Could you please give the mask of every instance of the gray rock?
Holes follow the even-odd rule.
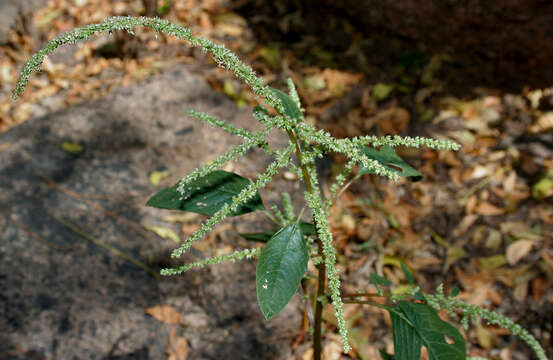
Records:
[[[297,298],[274,320],[266,323],[257,307],[255,291],[255,263],[224,264],[180,276],[157,279],[132,261],[140,261],[156,271],[171,264],[170,251],[175,245],[173,241],[158,238],[143,228],[148,225],[171,226],[178,231],[179,226],[162,221],[171,212],[144,207],[146,199],[163,186],[153,187],[147,177],[153,170],[168,169],[173,175],[162,184],[171,185],[184,174],[239,141],[183,115],[183,110],[189,108],[207,112],[251,129],[255,123],[248,111],[241,112],[225,97],[212,91],[200,76],[192,74],[188,68],[178,68],[133,87],[121,90],[104,99],[70,108],[29,121],[0,136],[0,226],[2,237],[0,248],[0,359],[165,359],[171,331],[188,340],[188,359],[281,359],[300,326],[300,304]],[[214,238],[206,253],[193,248],[181,261],[194,261],[211,254],[214,246],[252,246],[238,238],[236,231],[229,230]],[[167,325],[145,314],[146,308],[167,303],[182,313],[183,320],[180,325]],[[246,162],[235,165],[234,171],[251,178],[270,160],[253,150]],[[85,152],[74,154],[64,151],[61,145],[65,140],[82,145]],[[273,188],[278,189],[287,185],[278,180]],[[246,221],[255,221],[255,215],[246,215]]]
[[[7,39],[7,35],[12,28],[23,18],[28,18],[32,12],[36,10],[46,2],[45,0],[0,0],[0,44],[6,43]]]
[[[7,34],[11,28],[17,21],[17,16],[19,11],[18,6],[18,1],[14,0],[0,0],[0,43],[5,43]]]

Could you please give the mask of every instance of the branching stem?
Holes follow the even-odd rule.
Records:
[[[353,294],[342,294],[341,297],[344,298],[348,298],[365,297],[386,297],[386,296],[378,294],[379,293],[357,293]]]

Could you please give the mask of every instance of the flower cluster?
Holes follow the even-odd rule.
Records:
[[[349,352],[350,348],[348,337],[348,333],[344,316],[343,303],[340,293],[340,283],[338,271],[336,267],[336,251],[332,243],[333,239],[329,227],[327,214],[321,198],[318,192],[310,193],[306,191],[305,195],[307,203],[312,211],[316,226],[318,236],[323,246],[324,263],[326,267],[327,275],[329,281],[328,286],[330,290],[332,302],[334,309],[340,335],[342,340],[342,344],[345,352]]]
[[[463,315],[461,322],[464,328],[468,330],[469,322],[469,318],[472,323],[477,323],[480,318],[485,320],[491,324],[497,325],[509,330],[512,334],[520,337],[523,341],[527,343],[534,352],[539,360],[547,360],[545,352],[537,340],[526,330],[512,320],[504,316],[493,311],[487,310],[475,305],[471,305],[444,294],[443,283],[436,290],[436,295],[426,294],[424,295],[426,302],[436,310],[443,308],[447,311],[450,316],[454,316],[457,310],[461,311]]]
[[[192,263],[186,264],[176,268],[166,269],[161,269],[161,275],[174,275],[181,274],[193,268],[201,268],[207,265],[218,264],[224,262],[229,262],[233,263],[239,260],[247,259],[251,259],[260,255],[261,249],[257,248],[250,248],[252,249],[247,249],[236,251],[230,254],[215,256],[210,258],[206,258],[200,261]]]

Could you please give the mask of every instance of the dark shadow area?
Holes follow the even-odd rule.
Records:
[[[449,93],[460,94],[475,86],[483,86],[518,91],[524,86],[537,87],[550,86],[553,82],[553,69],[550,64],[553,57],[553,32],[550,25],[553,20],[553,4],[546,1],[506,1],[498,3],[483,1],[466,2],[430,1],[425,2],[406,0],[390,2],[372,1],[320,1],[302,0],[276,1],[252,0],[234,2],[236,9],[248,21],[260,43],[271,44],[277,43],[283,49],[289,49],[308,66],[328,66],[355,71],[362,71],[372,79],[378,80],[392,76],[403,68],[403,73],[408,74],[421,69],[435,54],[444,54],[448,56],[445,66],[441,70]]]

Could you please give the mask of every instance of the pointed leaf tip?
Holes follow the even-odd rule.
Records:
[[[410,271],[409,270],[403,262],[400,262],[400,265],[406,279],[410,285],[414,285],[414,278]]]
[[[301,110],[293,99],[289,95],[285,93],[280,90],[274,88],[270,88],[277,96],[280,100],[282,104],[284,109],[285,115],[292,119],[298,119],[303,116]]]
[[[407,177],[414,182],[421,180],[423,175],[397,155],[393,147],[384,145],[386,146],[381,146],[379,150],[371,147],[363,147],[360,151],[370,159],[375,160],[391,171],[396,173],[400,176]],[[372,171],[362,167],[359,173],[361,175],[374,173]]]

